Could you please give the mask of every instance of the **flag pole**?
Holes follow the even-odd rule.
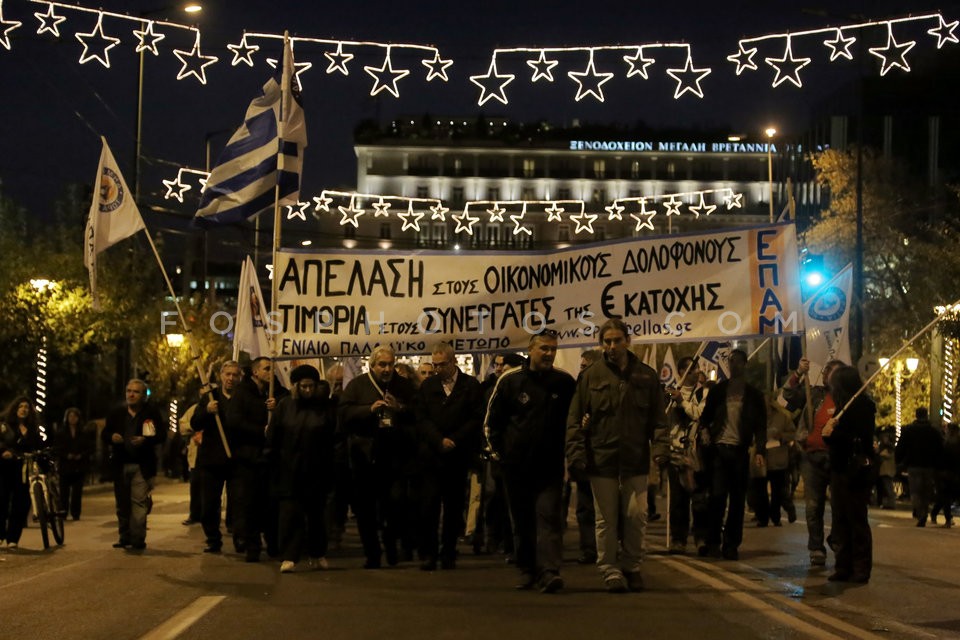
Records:
[[[153,239],[145,223],[143,229],[177,310],[178,317],[191,351],[191,359],[198,373],[203,389],[209,388],[209,377],[200,362],[201,355],[193,338],[192,328],[188,322],[183,312],[171,281],[161,259]],[[220,437],[227,457],[231,459],[232,455],[219,414],[215,413],[215,417]],[[209,396],[213,401],[212,390],[208,390]]]

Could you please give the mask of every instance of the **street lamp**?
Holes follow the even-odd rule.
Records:
[[[767,145],[768,173],[769,195],[769,222],[774,223],[773,187],[772,151],[772,140],[777,131],[774,127],[768,127],[765,131],[768,140]]]
[[[181,347],[184,343],[185,338],[183,334],[177,333],[166,333],[165,336],[168,346],[172,348],[177,348]]]
[[[140,48],[139,55],[137,102],[136,108],[137,112],[135,138],[135,162],[133,180],[133,186],[134,202],[139,205],[140,199],[140,165],[142,141],[141,139],[142,131],[143,86],[144,72],[145,48]],[[141,11],[138,16],[142,18],[163,13],[178,8],[188,14],[196,14],[203,10],[200,3],[191,2],[184,5],[170,5],[152,10]]]
[[[892,361],[888,358],[881,357],[879,361],[881,368],[885,368],[888,364],[892,364],[894,373],[895,397],[895,426],[897,434],[897,439],[899,440],[902,423],[902,392],[901,388],[904,380],[910,378],[917,370],[919,366],[919,358],[913,357],[909,357]]]

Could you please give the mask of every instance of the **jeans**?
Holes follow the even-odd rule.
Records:
[[[147,524],[147,500],[150,488],[149,484],[143,475],[138,463],[128,463],[116,471],[116,476],[114,480],[114,491],[119,534],[119,541],[125,544],[141,544],[145,543]]]
[[[813,451],[804,453],[801,465],[801,470],[804,483],[804,495],[806,518],[808,533],[808,550],[826,552],[824,541],[824,517],[827,489],[830,483],[830,465],[827,451]]]
[[[747,447],[718,445],[711,452],[711,494],[709,500],[708,532],[706,542],[708,546],[721,546],[725,550],[736,550],[742,541],[746,494],[749,477],[749,460]]]
[[[647,475],[639,475],[620,478],[612,478],[593,476],[589,478],[593,493],[596,519],[596,537],[598,557],[597,565],[603,575],[622,570],[629,573],[640,571],[645,551],[645,535],[647,520],[646,505]],[[618,562],[618,526],[621,513],[623,517],[623,536],[622,545],[623,553]]]

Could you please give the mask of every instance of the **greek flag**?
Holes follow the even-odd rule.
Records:
[[[296,204],[299,196],[303,151],[307,145],[306,126],[297,88],[290,42],[285,40],[281,79],[272,78],[263,86],[262,94],[252,101],[246,113],[244,122],[230,139],[207,180],[195,219],[201,225],[220,225],[241,222],[273,207],[275,199],[275,187],[279,185],[280,204]]]

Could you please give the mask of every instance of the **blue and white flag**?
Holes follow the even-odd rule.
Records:
[[[303,153],[307,143],[305,120],[301,106],[289,40],[285,40],[281,79],[272,78],[263,86],[262,95],[252,101],[246,113],[244,122],[229,140],[206,182],[196,216],[197,223],[221,225],[241,222],[273,207],[279,184],[279,204],[296,204],[299,197]]]
[[[705,363],[707,363],[717,370],[717,379],[721,381],[729,378],[729,357],[732,350],[732,346],[730,342],[724,342],[710,341],[703,350],[700,356],[701,367]]]
[[[664,356],[663,362],[660,368],[660,381],[663,386],[667,388],[674,388],[679,386],[679,374],[677,370],[672,347],[668,346],[667,350]]]

